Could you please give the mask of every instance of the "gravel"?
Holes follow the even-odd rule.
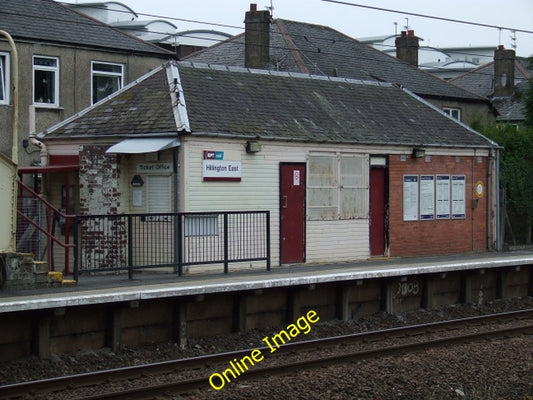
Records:
[[[168,397],[174,399],[328,399],[470,399],[533,400],[533,337],[524,337],[467,344],[441,349],[433,349],[417,353],[358,362],[307,371],[288,371],[287,376],[279,376],[259,381],[235,381],[217,392],[207,386],[205,391],[192,393],[184,397],[179,395]],[[30,357],[4,364],[0,372],[0,384],[4,384],[120,367],[246,348],[255,348],[263,345],[261,338],[279,331],[280,326],[267,330],[253,330],[246,332],[190,340],[186,348],[181,349],[173,342],[155,344],[136,348],[125,347],[121,353],[114,353],[108,349],[56,355],[47,360]],[[533,296],[520,299],[500,300],[481,305],[470,304],[450,306],[395,315],[382,313],[347,322],[337,321],[320,322],[314,325],[310,333],[301,339],[307,339],[372,330],[521,309],[533,308]]]

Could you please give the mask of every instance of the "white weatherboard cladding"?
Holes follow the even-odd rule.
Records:
[[[244,150],[244,143],[210,142],[205,142],[187,143],[184,147],[185,180],[184,199],[182,206],[183,211],[216,211],[269,210],[271,218],[271,247],[272,265],[279,265],[279,207],[278,203],[279,191],[279,161],[269,160],[262,154],[247,154]],[[202,175],[203,150],[215,151],[241,152],[242,176],[240,182],[204,182]]]
[[[246,154],[244,140],[232,142],[194,138],[194,142],[187,140],[182,141],[181,163],[183,176],[182,211],[269,210],[271,211],[271,253],[273,266],[279,265],[279,239],[280,231],[279,210],[280,186],[279,175],[280,163],[288,163],[295,162],[306,163],[309,152],[340,150],[338,148],[297,144],[262,142],[262,150],[254,154]],[[350,219],[352,220],[306,221],[306,263],[346,261],[369,258],[369,246],[368,219]],[[203,151],[240,151],[242,166],[242,180],[238,182],[204,182],[202,176]],[[344,147],[343,152],[349,150]]]
[[[307,263],[340,262],[367,259],[369,256],[369,223],[368,219],[350,219],[352,220],[307,221],[306,232],[306,239]]]

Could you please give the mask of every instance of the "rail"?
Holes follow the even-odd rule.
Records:
[[[73,243],[70,243],[70,235],[71,229],[75,223],[75,216],[66,214],[55,207],[42,196],[21,181],[17,179],[19,194],[17,208],[17,214],[19,218],[17,222],[17,251],[21,252],[32,253],[39,259],[46,259],[51,270],[55,269],[54,249],[53,246],[54,243],[64,249],[64,270],[65,274],[70,274],[71,258],[71,254],[74,258],[73,261],[76,266],[76,261],[77,251],[70,251],[77,246]],[[57,221],[63,222],[63,234],[56,234]],[[40,234],[44,235],[44,241],[42,236]]]
[[[514,311],[392,328],[382,330],[359,332],[351,334],[285,343],[278,351],[284,352],[286,361],[269,363],[246,370],[239,378],[241,380],[253,378],[267,377],[292,371],[399,354],[404,354],[431,348],[443,347],[478,340],[518,336],[531,333],[533,326],[529,321],[533,312],[532,308],[527,310]],[[95,394],[93,390],[83,395],[83,399],[118,399],[151,398],[171,392],[177,394],[209,387],[209,373],[213,371],[213,366],[225,364],[231,360],[239,359],[255,350],[270,354],[270,347],[259,347],[199,356],[183,359],[171,360],[120,368],[11,384],[0,386],[0,398],[17,398],[29,393],[38,393],[42,394],[76,388],[98,386],[103,388],[111,382],[130,381],[138,381],[147,378],[151,381],[142,386],[138,386],[113,392]],[[166,383],[153,377],[168,374],[172,371],[178,371],[181,376]],[[318,351],[341,345],[342,352],[328,350],[331,354],[326,355]],[[292,360],[289,355],[297,355],[304,352],[313,354],[303,360],[296,358]],[[363,343],[359,348],[347,349],[346,344]],[[436,333],[438,338],[428,337],[430,333]],[[513,326],[506,326],[509,322]],[[194,371],[194,375],[187,372]]]
[[[97,215],[80,215],[76,217],[76,242],[79,264],[76,264],[74,274],[76,280],[81,273],[127,270],[131,279],[134,270],[146,268],[172,267],[175,273],[183,274],[183,267],[216,264],[223,264],[225,273],[229,273],[229,263],[266,262],[266,270],[270,270],[270,211],[231,211],[229,212],[203,212]]]

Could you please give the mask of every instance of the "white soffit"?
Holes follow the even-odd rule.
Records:
[[[175,138],[136,138],[132,139],[126,139],[110,147],[105,153],[117,153],[134,154],[156,152],[176,147],[180,145],[179,139]]]

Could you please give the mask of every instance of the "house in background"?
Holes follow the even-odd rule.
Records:
[[[447,47],[436,47],[420,45],[418,49],[418,67],[423,70],[441,78],[447,80],[456,77],[492,60],[494,47],[490,46]],[[395,34],[393,35],[388,35],[364,38],[358,40],[392,56],[396,56],[396,40],[400,35]],[[417,37],[419,42],[423,41],[423,38]]]
[[[187,61],[264,69],[277,71],[296,72],[327,76],[334,76],[378,82],[387,82],[404,87],[468,125],[474,120],[489,121],[494,120],[495,114],[488,99],[445,81],[418,68],[418,40],[412,31],[406,32],[396,38],[397,58],[384,53],[328,27],[280,19],[272,20],[268,11],[251,11],[246,14],[245,23],[245,33],[189,56]]]
[[[35,138],[35,133],[59,122],[103,99],[173,57],[173,53],[113,28],[52,0],[2,0],[0,7],[0,28],[10,36],[0,36],[0,152],[11,157],[13,150],[16,155],[17,171],[23,182],[39,193],[41,189],[41,177],[48,174],[47,182],[60,194],[53,205],[67,213],[77,213],[79,158],[70,151],[50,153],[44,144]],[[44,260],[41,256],[52,245],[37,227],[19,218],[17,245],[18,252],[35,254],[38,260]],[[18,195],[18,209],[33,220],[37,226],[50,227],[51,222],[42,203],[27,189]],[[18,53],[18,78],[12,65],[17,58]],[[18,94],[18,102],[12,94],[11,87],[16,87]],[[57,229],[67,229],[61,220]],[[14,44],[7,41],[9,37],[13,39]]]
[[[232,37],[227,33],[214,30],[200,29],[179,31],[178,26],[167,20],[159,19],[141,20],[136,12],[123,3],[115,1],[105,1],[101,2],[90,2],[67,4],[65,5],[128,33],[173,52],[178,59]]]
[[[384,82],[172,61],[158,68],[99,103],[38,134],[52,154],[65,154],[79,158],[80,212],[84,214],[112,214],[131,213],[140,215],[143,232],[165,232],[173,247],[172,222],[152,214],[176,211],[200,213],[195,217],[205,219],[190,240],[204,236],[215,242],[222,239],[222,231],[217,221],[203,214],[212,211],[268,210],[271,216],[270,231],[273,266],[294,263],[340,262],[365,259],[374,255],[411,256],[481,251],[494,246],[496,205],[494,177],[497,145],[406,89]],[[90,239],[89,251],[107,255],[105,266],[126,263],[124,241],[108,239],[110,234],[124,231],[124,227],[112,226],[107,233],[95,224],[83,228]],[[50,200],[60,195],[52,183],[43,187]],[[82,249],[81,263],[94,258]],[[158,247],[158,255],[172,250]]]
[[[527,68],[527,59],[523,58],[516,58],[514,50],[505,49],[502,45],[494,51],[494,60],[475,69],[470,72],[453,79],[452,82],[468,90],[490,99],[498,114],[495,121],[515,124],[519,124],[525,120],[525,107],[523,101],[523,95],[528,87],[528,82],[533,76],[533,70]]]
[[[6,38],[0,36],[0,142],[0,151],[9,156],[12,145],[12,127],[13,101],[10,88],[17,83],[19,98],[17,112],[19,123],[18,130],[19,166],[37,165],[56,164],[76,164],[75,160],[61,158],[59,154],[49,160],[45,151],[40,158],[39,150],[46,150],[33,139],[28,140],[29,133],[42,130],[97,102],[142,75],[172,58],[172,53],[88,17],[52,0],[2,0],[0,8],[0,28],[5,31],[13,38],[18,54],[18,84],[12,74],[13,50]]]

